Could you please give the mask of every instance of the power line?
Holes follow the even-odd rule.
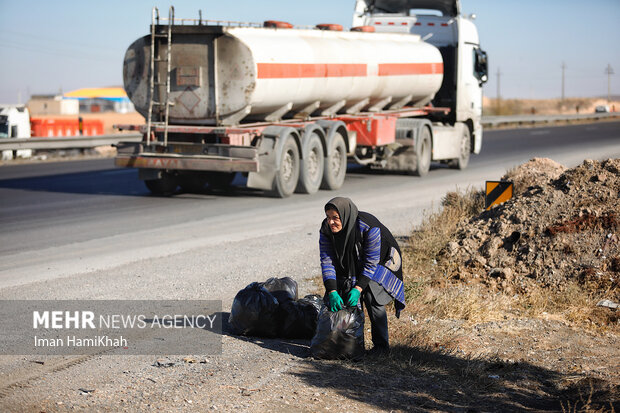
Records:
[[[47,50],[39,48],[17,44],[13,45],[0,43],[0,48],[6,48],[27,52],[39,54],[43,54],[55,56],[59,56],[69,58],[81,60],[94,61],[109,62],[113,58],[106,59],[105,56],[99,55],[80,53],[71,53],[70,51],[52,50]]]
[[[65,46],[71,46],[83,48],[102,50],[115,51],[113,48],[109,48],[109,44],[89,44],[73,42],[48,36],[42,36],[29,33],[20,32],[9,30],[4,29],[0,29],[0,35],[16,36],[18,40],[27,40],[23,38],[30,38],[36,40],[39,45],[41,41],[46,42],[50,42],[64,45]],[[7,41],[13,43],[14,41],[12,38]]]

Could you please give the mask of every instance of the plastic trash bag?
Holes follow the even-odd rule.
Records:
[[[289,300],[297,300],[298,296],[298,289],[297,282],[289,277],[285,277],[281,278],[272,277],[263,283],[264,288],[268,291],[281,303],[283,303]]]
[[[280,336],[286,338],[290,338],[311,339],[314,335],[316,330],[318,317],[322,301],[322,297],[315,295],[309,295],[297,301],[291,300],[280,304],[281,310],[283,317],[280,332]]]
[[[312,337],[310,349],[313,357],[321,359],[351,359],[358,360],[362,358],[364,354],[364,314],[360,307],[348,307],[333,313],[324,305],[319,314],[316,334]]]
[[[278,300],[266,289],[263,287],[263,283],[254,282],[238,292],[233,301],[229,322],[237,333],[244,335],[271,337],[277,336],[280,317],[280,312]]]
[[[317,319],[321,308],[322,307],[324,302],[322,297],[318,295],[314,294],[310,295],[307,295],[303,298],[298,301],[310,304],[311,304],[315,307],[317,315]]]

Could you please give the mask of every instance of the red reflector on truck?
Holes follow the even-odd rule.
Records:
[[[271,20],[267,20],[269,21],[265,21],[264,20],[263,27],[268,28],[284,28],[288,29],[293,28],[293,25],[287,22],[281,21]]]
[[[317,23],[316,28],[320,30],[339,31],[343,31],[343,26],[339,24],[318,24]]]
[[[357,26],[350,29],[350,30],[354,32],[375,32],[375,28],[372,26]]]

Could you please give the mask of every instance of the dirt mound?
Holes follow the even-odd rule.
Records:
[[[518,166],[507,172],[500,180],[512,181],[515,183],[514,194],[519,194],[524,192],[529,187],[536,184],[558,178],[566,169],[564,166],[548,158],[534,158],[526,163]]]
[[[562,166],[548,159],[535,159],[508,173],[506,177],[515,181],[517,195],[512,200],[459,224],[456,241],[451,242],[441,251],[440,258],[452,277],[467,282],[480,281],[494,290],[502,290],[509,294],[527,292],[533,285],[562,290],[574,281],[587,290],[618,302],[620,295],[619,281],[620,275],[620,193],[620,159],[612,159],[600,162],[587,160],[578,167],[564,171]]]

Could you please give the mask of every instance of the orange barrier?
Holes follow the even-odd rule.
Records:
[[[103,121],[94,119],[83,119],[81,122],[82,133],[80,135],[80,120],[76,119],[56,118],[31,118],[31,136],[36,137],[51,137],[84,136],[103,135]]]

